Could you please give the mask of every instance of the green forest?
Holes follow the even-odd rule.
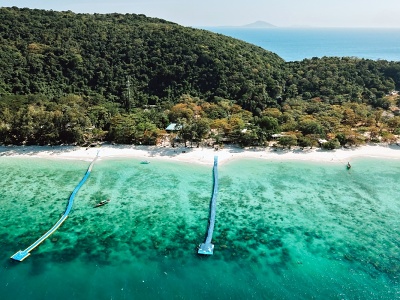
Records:
[[[302,61],[286,62],[276,54],[242,41],[204,30],[185,27],[164,20],[133,14],[81,14],[12,7],[0,9],[0,145],[55,145],[64,144],[87,145],[99,142],[156,145],[167,136],[165,129],[170,123],[176,123],[179,130],[168,133],[171,140],[198,145],[202,143],[234,143],[243,146],[267,145],[274,138],[282,147],[314,147],[322,139],[328,141],[322,145],[330,149],[372,142],[396,142],[400,133],[400,97],[395,91],[400,89],[400,62],[378,61],[348,57],[329,57],[306,59]]]

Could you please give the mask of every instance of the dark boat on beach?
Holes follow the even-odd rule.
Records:
[[[346,168],[349,170],[351,167],[350,163],[348,161]]]
[[[110,202],[110,201],[108,198],[107,200],[103,200],[98,203],[94,206],[94,208],[102,206]]]

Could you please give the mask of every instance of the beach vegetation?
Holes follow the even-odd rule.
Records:
[[[340,143],[337,139],[333,139],[328,141],[327,142],[322,144],[322,148],[324,149],[331,150],[340,148]]]
[[[304,148],[308,147],[311,148],[318,145],[317,141],[310,135],[308,135],[304,136],[302,135],[298,137],[297,141],[297,145],[300,147]]]
[[[160,19],[133,14],[83,14],[2,7],[0,14],[0,143],[23,145],[89,144],[101,141],[131,144],[154,144],[164,139],[166,126],[171,123],[179,123],[181,129],[171,141],[179,139],[197,145],[206,140],[210,143],[230,142],[245,145],[266,145],[276,133],[291,132],[290,137],[284,136],[277,143],[287,148],[297,144],[303,147],[315,146],[319,139],[327,139],[332,146],[359,145],[370,141],[395,142],[400,132],[399,124],[400,98],[396,92],[400,87],[400,62],[342,57],[329,57],[306,59],[302,61],[286,62],[276,54],[245,42],[208,31],[185,27]]]
[[[278,140],[278,144],[284,148],[292,149],[290,148],[293,146],[297,146],[298,139],[297,139],[296,135],[292,134],[291,135],[287,135],[281,136]]]

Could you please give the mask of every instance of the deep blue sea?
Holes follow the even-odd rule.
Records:
[[[400,61],[400,28],[394,29],[377,29],[365,28],[361,29],[331,28],[277,28],[257,29],[224,27],[209,27],[203,29],[233,37],[259,46],[267,50],[274,52],[287,61],[299,61],[307,58],[328,56],[347,57],[354,57],[377,60]]]

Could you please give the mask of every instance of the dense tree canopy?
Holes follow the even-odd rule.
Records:
[[[249,108],[265,105],[270,97],[274,98],[281,83],[281,71],[284,61],[274,54],[252,45],[233,39],[206,31],[183,27],[166,21],[133,14],[93,14],[76,14],[66,12],[20,9],[14,7],[0,9],[0,60],[2,72],[0,76],[0,94],[45,94],[51,98],[73,93],[93,97],[103,97],[110,101],[119,103],[124,107],[132,107],[168,101],[173,102],[183,94],[189,94],[207,99],[218,96],[236,100]],[[128,76],[131,84],[131,103],[128,104],[127,85]]]
[[[400,62],[374,61],[365,59],[328,57],[308,59],[298,62],[286,62],[275,54],[244,42],[207,31],[184,27],[167,21],[134,14],[85,14],[13,8],[0,8],[0,144],[88,144],[94,141],[110,141],[120,143],[155,144],[165,136],[164,128],[171,122],[180,124],[181,131],[177,134],[183,141],[197,144],[206,139],[234,142],[243,145],[263,145],[277,133],[284,132],[278,141],[282,146],[315,146],[319,138],[329,139],[328,148],[349,144],[358,144],[368,141],[393,141],[400,132],[400,119],[398,115],[399,97],[388,93],[400,87]]]

